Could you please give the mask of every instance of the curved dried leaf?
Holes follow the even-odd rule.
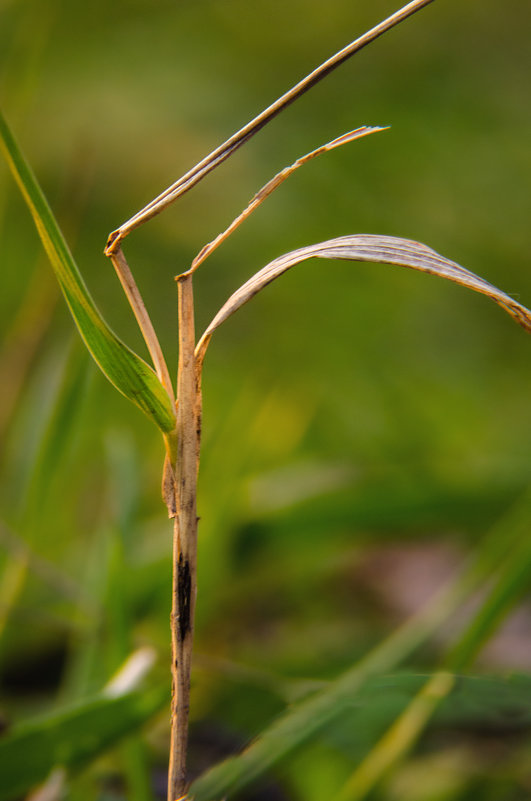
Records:
[[[0,148],[4,153],[9,167],[28,207],[74,320],[89,351],[100,368],[115,387],[148,414],[163,432],[170,432],[175,426],[175,414],[168,394],[150,366],[122,342],[110,328],[99,312],[87,288],[50,208],[35,177],[23,156],[7,124],[0,113]]]
[[[474,290],[491,298],[529,332],[531,332],[531,311],[485,280],[454,262],[440,255],[430,248],[416,241],[393,237],[369,235],[351,235],[329,240],[290,252],[272,261],[237,290],[227,301],[206,329],[198,344],[197,353],[201,359],[214,331],[243,305],[270,283],[299,262],[312,258],[323,258],[395,264],[442,277]]]
[[[388,127],[361,126],[344,134],[309,152],[278,173],[263,186],[254,196],[243,211],[232,221],[230,225],[213,240],[203,247],[193,261],[189,272],[194,272],[206,258],[234,232],[244,220],[248,218],[260,205],[270,195],[288,178],[303,165],[322,154],[337,148],[343,145],[377,132],[388,130]]]

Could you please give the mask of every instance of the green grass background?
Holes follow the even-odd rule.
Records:
[[[531,482],[530,343],[523,331],[486,299],[436,279],[385,266],[313,262],[298,266],[247,306],[216,334],[205,361],[204,442],[201,473],[197,663],[193,700],[195,768],[205,767],[258,733],[284,707],[264,677],[244,681],[224,660],[285,677],[332,678],[394,628],[408,608],[404,585],[435,584],[437,575],[478,549],[486,532],[512,508]],[[390,130],[327,154],[301,169],[198,271],[196,289],[198,334],[234,289],[271,259],[287,250],[347,233],[377,233],[418,239],[531,305],[529,257],[531,6],[516,0],[461,3],[439,0],[365,50],[298,101],[190,194],[128,239],[124,248],[174,372],[177,359],[176,287],[172,279],[274,173],[307,151],[360,124],[392,125]],[[132,647],[149,644],[157,650],[156,682],[167,682],[171,535],[160,498],[162,447],[154,428],[88,363],[17,191],[0,163],[0,409],[1,587],[0,689],[6,722],[23,719],[99,690]],[[0,0],[0,85],[2,105],[64,229],[90,290],[115,331],[144,356],[143,343],[103,249],[106,235],[327,56],[395,9],[390,2],[222,0],[119,0],[86,4],[43,0]],[[494,798],[524,798],[525,781],[497,739],[498,762],[465,740],[422,751],[381,791],[381,799],[487,799],[496,772],[509,776],[509,789]],[[291,799],[318,799],[340,785],[352,766],[345,751],[330,739],[310,746],[278,773],[274,790]],[[78,798],[122,798],[128,757],[113,751],[73,782]],[[163,782],[168,717],[163,712],[145,733],[147,771]],[[514,647],[494,667],[528,669],[531,655]],[[438,643],[416,657],[411,667],[426,670],[438,663]],[[383,592],[405,563],[414,572],[394,592]],[[429,780],[432,762],[440,772],[439,796],[417,779]],[[26,541],[33,555],[26,572],[15,548]],[[384,561],[383,574],[373,568],[376,551]]]

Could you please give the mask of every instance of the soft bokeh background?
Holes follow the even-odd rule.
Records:
[[[207,356],[204,383],[204,442],[200,480],[200,559],[193,713],[198,759],[208,763],[248,740],[282,709],[265,682],[244,680],[228,662],[284,676],[322,678],[336,675],[416,608],[523,494],[531,478],[530,340],[494,303],[454,285],[389,266],[315,261],[296,267],[218,331]],[[176,365],[176,287],[172,279],[274,173],[317,145],[361,124],[392,125],[391,129],[328,154],[301,169],[199,270],[196,286],[198,332],[203,329],[230,292],[271,259],[298,246],[349,233],[377,233],[417,239],[471,269],[530,306],[531,66],[531,6],[518,0],[436,3],[360,53],[292,106],[189,195],[127,239],[125,250],[173,370]],[[144,644],[156,648],[158,681],[167,682],[171,534],[160,499],[161,443],[149,421],[114,392],[85,356],[19,194],[0,163],[0,383],[2,594],[0,600],[2,709],[8,721],[99,689],[131,649]],[[393,3],[301,0],[96,0],[86,3],[51,0],[0,0],[0,71],[2,105],[69,239],[82,272],[105,317],[125,341],[144,355],[143,343],[103,249],[107,234],[330,54],[395,9]],[[327,744],[285,768],[275,791],[295,800],[320,798],[348,772],[348,757]],[[519,632],[485,652],[483,667],[530,669],[531,649]],[[76,797],[94,798],[95,785],[120,798],[120,760],[111,756],[80,778]],[[147,733],[150,762],[163,777],[168,720],[163,714]],[[390,789],[384,798],[416,798],[407,782]],[[444,775],[465,786],[468,772],[452,763]],[[436,658],[436,648],[418,663],[427,668]]]

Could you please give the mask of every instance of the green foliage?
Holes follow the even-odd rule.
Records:
[[[32,216],[38,232],[80,333],[97,364],[118,390],[142,409],[163,432],[172,431],[175,417],[171,402],[152,369],[141,359],[121,342],[105,322],[95,305],[89,293],[47,202],[33,174],[23,156],[2,114],[0,112],[0,146]]]
[[[74,708],[52,714],[43,719],[30,722],[18,726],[0,741],[0,774],[2,778],[0,789],[0,800],[7,801],[27,792],[39,782],[44,781],[54,767],[63,767],[72,770],[78,769],[124,738],[132,734],[158,711],[166,700],[165,693],[158,689],[112,698],[104,696],[88,699]]]
[[[201,472],[197,659],[194,665],[191,750],[198,794],[234,793],[249,801],[256,795],[250,779],[276,782],[275,792],[292,801],[315,801],[339,794],[431,678],[444,668],[464,675],[408,738],[394,739],[396,761],[377,778],[377,801],[519,801],[528,794],[529,675],[507,675],[529,665],[527,607],[518,610],[523,636],[498,627],[527,587],[529,511],[511,509],[530,484],[529,341],[513,323],[470,292],[403,271],[335,263],[323,283],[323,263],[309,262],[303,279],[294,270],[226,324],[210,347],[204,379],[204,446]],[[2,638],[0,694],[8,726],[0,752],[26,727],[30,768],[44,755],[37,781],[74,750],[81,760],[66,778],[72,801],[129,798],[140,797],[147,777],[155,796],[167,754],[167,714],[162,714],[144,731],[141,758],[122,738],[127,731],[139,732],[142,703],[100,701],[89,714],[96,693],[135,644],[149,642],[160,654],[151,679],[168,695],[168,627],[171,545],[160,494],[160,451],[150,426],[77,353],[64,355],[71,327],[59,307],[39,316],[25,293],[32,274],[46,277],[21,204],[0,164],[0,380],[3,388],[10,382],[6,363],[21,365],[21,378],[9,417],[0,419],[0,545]],[[176,362],[174,273],[180,272],[272,173],[320,143],[360,123],[391,124],[390,132],[331,153],[292,178],[196,276],[198,328],[203,329],[221,303],[261,265],[305,244],[353,232],[381,232],[427,242],[529,305],[529,81],[529,5],[489,3],[458,8],[440,2],[357,58],[278,120],[179,205],[127,241],[127,252],[170,362]],[[227,1],[190,4],[132,2],[73,4],[20,0],[1,7],[0,44],[3,104],[73,244],[104,316],[139,353],[140,339],[102,252],[107,233],[317,62],[391,9],[369,4],[306,2]],[[159,428],[171,425],[165,394],[148,366],[141,367],[148,405],[157,397]],[[87,714],[58,758],[60,722],[66,700]],[[331,708],[325,705],[339,682],[377,654],[372,670]],[[460,585],[428,604],[430,593],[463,562],[469,565]],[[43,229],[62,271],[74,275],[59,240]],[[76,279],[69,287],[86,322],[95,320]],[[129,381],[139,365],[120,348]],[[293,724],[285,740],[268,737],[286,722]],[[23,310],[34,344],[16,326]],[[13,780],[28,788],[25,761]],[[480,604],[471,621],[465,598]]]
[[[340,732],[347,728],[355,741],[348,751],[354,760],[360,759],[375,745],[374,751],[367,756],[368,770],[363,762],[349,784],[344,798],[363,799],[413,744],[433,716],[452,720],[452,711],[463,724],[503,728],[507,725],[526,728],[526,707],[528,692],[523,685],[530,679],[499,679],[499,694],[492,693],[496,699],[492,704],[486,701],[492,691],[492,679],[468,681],[447,671],[433,674],[431,678],[384,675],[403,661],[452,614],[485,578],[495,577],[492,588],[446,661],[450,671],[464,670],[519,597],[531,567],[531,552],[528,535],[531,518],[531,495],[527,494],[511,520],[510,541],[500,545],[497,527],[484,542],[481,552],[483,558],[462,575],[460,580],[426,610],[395,633],[348,671],[324,688],[290,709],[259,736],[243,753],[216,766],[193,783],[190,794],[198,801],[235,795],[274,765],[326,729]],[[502,723],[498,716],[505,705],[507,712],[506,722]],[[502,564],[497,565],[504,548],[508,551]],[[378,745],[377,740],[397,721]],[[512,702],[506,699],[515,689]]]
[[[369,679],[359,691],[336,700],[329,712],[327,729],[322,719],[319,734],[349,756],[353,763],[361,759],[398,716],[406,710],[412,699],[427,682],[428,676],[398,673]],[[476,676],[459,676],[449,693],[442,699],[430,723],[431,731],[444,727],[455,731],[470,729],[502,729],[525,734],[531,729],[531,679],[526,675],[517,675],[506,679]],[[216,767],[193,783],[189,794],[197,801],[209,801],[214,798],[231,797],[237,794],[257,777],[263,765],[270,765],[274,739],[273,735],[268,743],[266,752],[265,737],[259,741],[263,743],[262,760],[255,760],[253,771],[250,749],[244,754]],[[277,752],[289,753],[290,748],[278,729],[274,732],[280,739],[276,746]]]

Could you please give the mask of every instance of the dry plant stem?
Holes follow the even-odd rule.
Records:
[[[205,257],[222,241],[297,167],[324,149],[320,148],[278,175],[259,193],[240,217],[216,240],[201,253],[190,271],[178,277],[179,301],[179,356],[177,426],[175,432],[166,438],[167,456],[164,481],[164,493],[170,515],[174,521],[172,609],[171,618],[172,644],[172,686],[170,759],[168,781],[168,801],[175,801],[186,796],[186,758],[194,611],[196,592],[196,567],[197,533],[196,492],[201,414],[200,379],[204,348],[197,360],[194,353],[195,345],[192,272]],[[226,159],[284,109],[352,55],[433,0],[413,0],[398,11],[327,60],[240,130],[109,236],[105,252],[112,260],[141,329],[159,378],[173,401],[173,394],[166,364],[156,335],[121,248],[121,242],[130,232],[153,217],[191,188]],[[329,149],[357,137],[350,133],[323,148]],[[211,334],[206,333],[205,348]]]
[[[108,256],[118,249],[122,240],[132,231],[156,215],[191,188],[226,159],[284,109],[354,54],[417,11],[434,1],[432,0],[414,0],[351,43],[324,62],[220,146],[211,153],[145,207],[116,230],[110,234],[105,251]]]
[[[168,782],[168,801],[175,801],[186,793],[186,759],[194,614],[196,591],[197,520],[196,495],[201,413],[201,406],[194,352],[195,339],[192,277],[188,275],[178,276],[179,332],[179,353],[177,431],[178,436],[177,461],[175,467],[176,515],[174,521],[172,611],[171,617],[172,657],[171,743]]]
[[[312,151],[300,158],[277,174],[258,191],[247,206],[232,222],[228,227],[213,240],[203,247],[192,263],[190,273],[194,272],[206,259],[216,249],[238,228],[241,223],[251,215],[266,198],[300,167],[314,158],[337,147],[376,132],[387,130],[387,128],[363,126],[347,133]]]
[[[173,403],[175,403],[172,384],[162,350],[146,308],[128,264],[121,248],[117,248],[107,254],[110,258],[135,316],[145,341],[158,377]]]

